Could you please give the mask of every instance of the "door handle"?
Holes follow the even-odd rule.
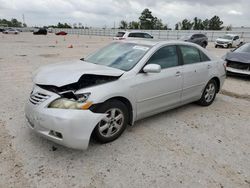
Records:
[[[181,75],[181,72],[179,71],[177,71],[175,75],[177,76],[177,77]]]
[[[208,70],[209,69],[213,67],[210,65],[207,66]]]

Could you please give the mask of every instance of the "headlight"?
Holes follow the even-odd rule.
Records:
[[[61,98],[57,99],[51,103],[50,104],[48,107],[51,108],[70,109],[80,109],[84,110],[89,109],[89,108],[92,104],[92,102],[91,101],[87,101],[88,97],[89,97],[90,93],[85,93],[87,94],[77,94],[75,95],[77,99],[75,100],[76,99]]]

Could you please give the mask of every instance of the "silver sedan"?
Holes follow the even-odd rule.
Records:
[[[128,125],[133,125],[135,121],[185,104],[196,101],[199,105],[208,106],[213,102],[224,82],[225,76],[225,67],[224,62],[215,58],[204,49],[195,44],[177,41],[169,42],[170,41],[125,40],[112,43],[83,59],[77,61],[55,64],[41,68],[34,77],[34,86],[25,109],[26,115],[31,129],[43,136],[55,142],[71,148],[80,149],[87,149],[92,134],[100,143],[106,143],[114,140],[120,136]]]

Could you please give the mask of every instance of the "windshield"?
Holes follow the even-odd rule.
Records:
[[[88,62],[92,63],[111,67],[127,71],[133,68],[146,53],[149,50],[150,46],[142,45],[131,43],[115,42],[101,49],[95,53],[89,56],[85,59]]]
[[[246,43],[248,44],[245,44],[236,49],[235,52],[245,52],[250,53],[250,43]]]
[[[228,35],[224,35],[224,36],[220,38],[225,39],[232,40],[233,38],[233,36]]]
[[[116,37],[124,37],[122,36],[126,33],[124,32],[118,32],[116,35]]]

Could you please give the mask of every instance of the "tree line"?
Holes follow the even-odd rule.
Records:
[[[162,20],[152,15],[152,12],[147,8],[142,11],[142,12],[139,18],[138,17],[138,21],[134,21],[128,22],[124,20],[123,19],[120,23],[119,29],[143,29],[148,30],[146,29],[153,30],[165,30],[170,29],[167,24],[163,24]],[[211,18],[212,19],[207,19],[203,20],[197,17],[195,17],[192,22],[192,20],[184,19],[181,21],[175,24],[175,30],[220,30],[224,28],[222,25],[223,25],[223,21],[219,18],[220,17],[216,15]],[[226,29],[229,30],[233,26],[227,26]]]
[[[182,20],[182,21],[175,24],[175,30],[209,30],[220,30],[224,28],[222,25],[223,25],[223,21],[221,21],[219,17],[215,15],[211,19],[207,19],[203,20],[199,18],[195,17],[193,20],[193,21],[186,19]]]
[[[2,19],[0,19],[0,26],[11,27],[27,27],[27,25],[26,24],[21,22],[14,18],[10,19],[12,20]]]

